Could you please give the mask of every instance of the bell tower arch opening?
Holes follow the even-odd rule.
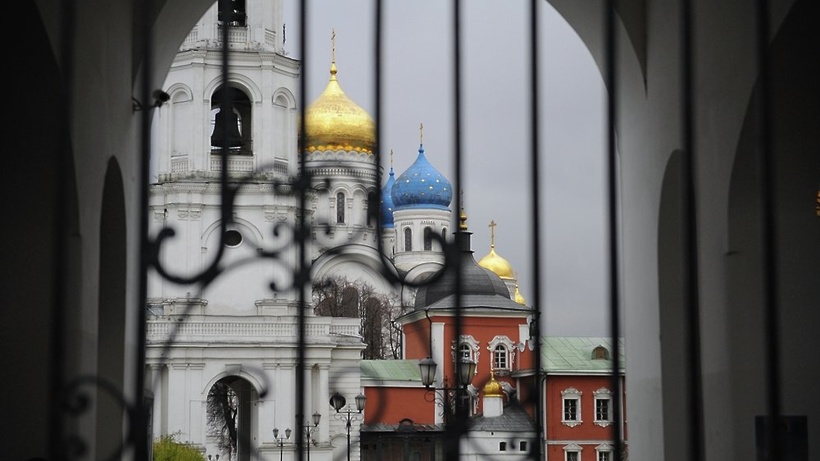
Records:
[[[211,119],[210,142],[213,153],[220,153],[222,148],[227,148],[230,154],[253,154],[252,139],[252,113],[250,99],[246,93],[235,87],[229,86],[220,88],[213,93],[211,100]],[[222,104],[225,103],[227,108],[223,111]]]

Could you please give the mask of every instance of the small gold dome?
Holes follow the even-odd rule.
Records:
[[[482,258],[478,263],[481,266],[492,271],[503,279],[510,279],[514,278],[514,273],[512,267],[507,260],[496,253],[493,245],[491,247],[490,253]]]
[[[490,379],[483,387],[482,393],[486,396],[503,396],[503,390],[501,384],[494,379],[494,374],[491,370]]]
[[[495,228],[497,225],[493,219],[488,226],[491,228],[491,246],[490,253],[482,258],[478,263],[480,266],[490,270],[503,279],[514,279],[514,271],[508,261],[504,258],[495,253]]]
[[[518,284],[516,284],[515,289],[515,302],[519,304],[526,305],[526,300],[520,292],[519,289]]]
[[[308,153],[318,150],[341,150],[363,152],[372,154],[375,148],[375,124],[372,118],[365,110],[348,98],[340,86],[336,76],[337,70],[333,61],[330,71],[331,77],[323,93],[307,107],[305,114],[305,149]]]

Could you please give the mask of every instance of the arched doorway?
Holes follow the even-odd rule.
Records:
[[[232,375],[221,378],[212,385],[208,392],[206,400],[206,418],[207,452],[219,454],[221,459],[229,461],[247,461],[251,460],[252,444],[255,438],[252,432],[255,418],[253,414],[253,403],[259,399],[258,393],[248,380],[238,376]]]

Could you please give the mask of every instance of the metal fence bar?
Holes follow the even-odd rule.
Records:
[[[54,264],[50,275],[52,286],[50,340],[50,361],[48,371],[49,406],[48,439],[49,443],[48,452],[51,459],[62,459],[65,454],[64,435],[64,408],[61,401],[65,388],[65,368],[63,358],[66,338],[65,323],[65,314],[67,310],[68,274],[67,236],[64,227],[59,223],[69,223],[70,195],[69,178],[64,174],[57,174],[53,200],[57,211],[52,238]],[[76,19],[76,5],[74,0],[61,1],[60,21],[61,45],[60,64],[64,77],[60,81],[60,107],[63,111],[61,123],[57,124],[58,151],[54,157],[58,161],[57,171],[62,172],[69,171],[70,160],[72,153],[70,147],[71,92],[74,73],[74,55]]]
[[[530,225],[532,254],[531,264],[532,278],[534,282],[533,313],[530,328],[530,338],[535,344],[534,365],[535,373],[530,394],[535,397],[536,408],[533,414],[535,418],[535,433],[533,449],[530,453],[531,459],[545,459],[546,453],[543,412],[546,399],[541,390],[546,384],[546,372],[542,370],[541,351],[541,330],[540,326],[543,298],[542,299],[541,262],[541,242],[546,239],[547,232],[543,226],[541,217],[540,158],[540,94],[539,90],[540,76],[539,60],[538,7],[542,0],[531,0],[529,7],[529,35],[530,107],[530,159],[531,163],[530,178],[532,191],[531,198],[531,213],[532,219]]]
[[[613,395],[613,417],[612,442],[614,449],[614,460],[621,461],[623,446],[622,440],[623,432],[622,410],[623,400],[622,382],[619,371],[621,354],[619,340],[621,335],[620,316],[620,301],[618,236],[617,153],[616,130],[618,97],[617,99],[617,65],[616,14],[617,0],[606,0],[604,13],[605,67],[604,73],[607,91],[607,106],[606,110],[607,138],[606,166],[607,170],[607,193],[609,264],[608,270],[609,280],[610,335],[612,344],[611,367],[611,383]]]
[[[686,334],[687,383],[688,435],[691,459],[695,461],[704,459],[701,356],[700,325],[700,292],[698,274],[699,265],[697,229],[696,166],[696,154],[694,140],[694,93],[693,88],[694,66],[692,40],[692,5],[690,0],[682,0],[680,12],[681,42],[681,80],[682,84],[681,99],[682,113],[681,122],[684,159],[683,163],[684,187],[683,201],[684,227],[683,225],[685,259],[683,292],[686,323]]]
[[[768,422],[765,433],[768,460],[782,459],[783,447],[781,422],[781,382],[779,362],[780,347],[778,305],[777,257],[776,252],[777,233],[775,212],[776,166],[774,159],[773,126],[771,114],[772,102],[772,72],[769,53],[770,19],[770,8],[768,0],[757,0],[756,5],[756,45],[758,80],[758,132],[760,175],[760,184],[762,244],[764,315],[766,329],[764,333],[765,348],[766,390],[766,408]]]

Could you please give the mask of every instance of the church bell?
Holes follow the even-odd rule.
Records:
[[[238,115],[231,109],[218,112],[215,117],[215,126],[211,138],[211,145],[215,147],[241,147],[243,142],[238,126]]]

